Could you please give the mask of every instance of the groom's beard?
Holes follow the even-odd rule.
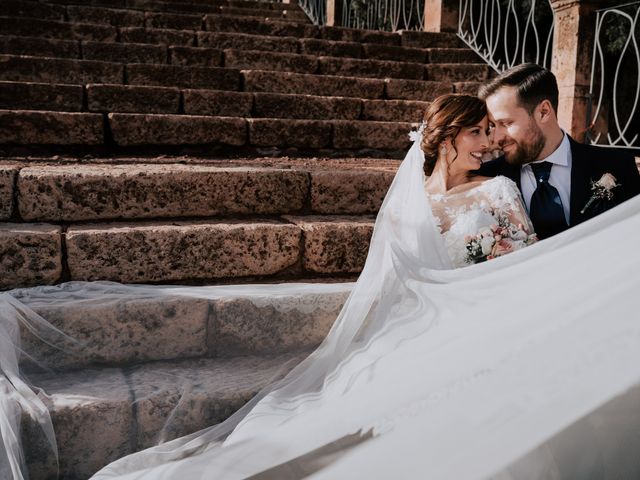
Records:
[[[545,139],[541,130],[533,120],[530,122],[530,129],[532,134],[532,138],[525,141],[518,142],[510,138],[507,141],[515,142],[516,148],[510,152],[504,152],[505,159],[510,164],[518,166],[524,165],[533,161],[537,160],[538,157],[545,145]]]

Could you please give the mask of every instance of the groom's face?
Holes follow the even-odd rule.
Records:
[[[545,144],[544,134],[527,109],[520,105],[515,87],[502,87],[486,99],[489,118],[494,127],[494,141],[504,153],[505,158],[508,163],[515,165],[522,165],[537,160]]]

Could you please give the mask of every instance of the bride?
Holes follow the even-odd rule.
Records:
[[[636,252],[640,234],[640,199],[633,199],[589,221],[538,243],[516,186],[503,176],[489,179],[475,175],[483,157],[490,154],[489,127],[484,104],[473,97],[452,94],[435,100],[426,114],[424,126],[401,165],[378,214],[366,265],[335,323],[322,345],[280,381],[274,382],[225,422],[118,460],[96,473],[93,479],[189,479],[388,478],[471,479],[488,478],[639,478],[640,468],[635,447],[640,433],[640,325],[637,321],[640,256]],[[15,326],[18,321],[37,323],[26,306],[9,297],[0,311],[0,326]],[[11,397],[28,405],[28,391],[20,387],[17,363],[1,363]],[[171,287],[121,286],[140,296],[167,295]],[[98,290],[78,285],[73,298],[90,298]],[[178,289],[184,295],[205,297],[211,293],[202,288]],[[2,430],[6,451],[11,452],[11,437]]]

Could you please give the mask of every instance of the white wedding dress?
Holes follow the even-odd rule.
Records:
[[[504,177],[486,181],[454,198],[431,198],[425,193],[419,137],[403,161],[378,215],[366,265],[329,334],[319,348],[281,380],[273,383],[226,422],[115,461],[96,474],[93,479],[289,479],[307,477],[320,479],[389,478],[470,479],[629,479],[640,478],[639,444],[640,436],[640,265],[640,198],[635,198],[583,224],[531,246],[490,261],[462,268],[465,238],[496,220],[488,213],[496,204],[527,224],[516,187]],[[17,326],[21,322],[40,332],[48,326],[30,310],[29,303],[101,301],[100,284],[78,284],[69,288],[32,290],[31,294],[6,295],[0,306],[0,327],[8,331],[0,359],[7,396],[1,403],[0,422],[7,461],[19,471],[19,447],[12,443],[17,405],[30,412],[50,434],[50,424],[37,399],[22,384],[16,356]],[[144,298],[161,295],[216,296],[215,288],[121,286],[115,291]],[[302,285],[290,287],[310,292],[318,286]],[[267,297],[274,286],[257,287]],[[113,287],[103,294],[114,302]]]

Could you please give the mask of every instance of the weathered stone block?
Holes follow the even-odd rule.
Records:
[[[391,61],[402,62],[425,63],[427,57],[424,49],[388,45],[368,44],[363,44],[362,46],[364,53],[363,57],[365,58]]]
[[[213,67],[218,67],[222,65],[222,51],[210,48],[190,47],[169,47],[170,63],[174,65]]]
[[[3,35],[32,36],[35,34],[40,37],[46,38],[103,41],[116,41],[118,32],[115,27],[103,25],[85,24],[79,23],[75,24],[59,21],[42,20],[31,18],[0,17],[0,31]]]
[[[360,272],[365,262],[373,229],[374,221],[373,217],[285,217],[303,229],[304,248],[303,265],[307,271],[318,273],[356,273]]]
[[[186,30],[201,30],[203,23],[203,17],[200,15],[193,15],[170,13],[158,13],[146,12],[145,17],[145,26],[148,28]]]
[[[356,42],[350,42],[303,38],[299,40],[301,53],[310,55],[321,56],[341,57],[362,58],[362,48],[360,43]]]
[[[483,82],[489,78],[490,68],[487,64],[434,64],[425,66],[426,74],[426,79],[433,81],[445,81],[449,82],[462,81],[476,81]]]
[[[165,362],[141,366],[129,375],[136,404],[137,441],[139,448],[149,447],[162,441],[167,441],[218,423],[226,419],[275,378],[279,378],[286,373],[303,358],[299,356],[288,355],[276,357],[240,357],[232,359],[203,359],[169,363]]]
[[[4,55],[0,55],[0,80],[51,83],[82,84],[87,83],[123,83],[123,66],[118,64],[94,61],[46,58],[35,58]]]
[[[53,225],[39,224],[24,224],[2,223],[0,227],[0,269],[3,273],[0,277],[0,288],[4,289],[53,283],[58,280],[62,272],[61,261],[61,228]]]
[[[391,122],[359,121],[357,122],[333,121],[334,128],[333,139],[333,145],[337,148],[374,148],[388,150],[404,150],[409,148],[410,144],[408,134],[411,129],[411,123]]]
[[[255,19],[250,17],[236,16],[207,15],[205,18],[205,26],[207,31],[216,32],[240,32],[257,35],[280,36],[294,37],[299,38],[303,37],[312,38],[317,37],[318,28],[311,25],[298,24],[287,22],[267,21],[263,19]]]
[[[212,313],[210,317],[208,332],[209,351],[217,356],[229,356],[259,354],[272,354],[290,351],[309,350],[318,346],[325,337],[340,311],[348,295],[348,291],[334,294],[312,294],[279,296],[260,301],[256,299],[244,298],[221,299],[212,303]]]
[[[83,280],[108,279],[123,282],[150,282],[272,275],[293,265],[298,261],[299,251],[300,231],[297,226],[265,221],[253,223],[247,221],[227,223],[195,222],[175,222],[171,224],[138,224],[86,225],[70,228],[66,235],[69,267],[72,279]]]
[[[184,113],[192,115],[202,115],[221,116],[238,117],[251,116],[254,99],[252,93],[208,90],[183,90],[184,108]]]
[[[223,15],[228,15],[248,17],[254,17],[258,19],[284,21],[288,20],[286,13],[282,10],[277,11],[266,8],[261,8],[260,4],[251,8],[246,8],[222,6],[220,8],[220,13]],[[292,12],[292,16],[295,20],[295,13]],[[308,21],[308,17],[304,20]]]
[[[424,116],[424,113],[429,104],[428,102],[400,100],[364,100],[362,118],[366,120],[389,121],[412,122],[421,122]]]
[[[0,165],[0,221],[5,221],[9,219],[13,213],[14,203],[14,190],[15,180],[18,173],[18,167],[7,165]]]
[[[207,352],[206,336],[209,313],[209,304],[207,300],[184,297],[164,296],[156,299],[131,297],[117,302],[80,302],[59,307],[53,305],[46,307],[36,307],[35,311],[54,326],[76,341],[64,350],[47,345],[25,329],[21,332],[21,339],[27,351],[38,352],[37,360],[50,367],[57,369],[82,368],[92,364],[120,364],[201,356]]]
[[[83,6],[69,5],[67,8],[67,14],[70,21],[77,23],[99,24],[110,25],[118,27],[144,27],[144,13],[133,10],[122,10],[106,8],[100,8],[93,6]]]
[[[396,33],[372,30],[354,29],[339,27],[335,27],[325,26],[320,29],[320,38],[331,40],[378,44],[391,46],[400,44],[400,36]]]
[[[0,109],[18,109],[39,110],[62,111],[72,112],[82,110],[83,98],[83,90],[82,86],[19,82],[4,82],[0,81]]]
[[[331,171],[315,171],[311,173],[311,208],[314,213],[323,214],[372,214],[378,211],[395,175],[395,171],[368,170],[364,171],[335,170]]]
[[[191,46],[194,44],[195,36],[194,32],[164,29],[155,29],[132,27],[120,28],[120,41],[124,43],[146,43],[157,44],[174,45]]]
[[[240,71],[227,68],[191,67],[160,65],[126,65],[127,75],[129,84],[151,85],[194,88],[205,88],[227,90],[239,90],[240,84]]]
[[[89,111],[102,112],[163,113],[178,113],[180,100],[180,90],[173,88],[121,85],[96,85],[90,84],[86,86]]]
[[[347,77],[337,77],[299,74],[287,72],[270,72],[246,70],[241,72],[244,78],[244,87],[246,91],[281,93],[305,94],[329,96],[337,96],[361,98],[382,98],[385,84],[384,80]]]
[[[168,13],[193,14],[201,14],[215,12],[219,12],[219,2],[211,2],[208,4],[201,2],[192,2],[194,1],[184,2],[180,1],[176,2],[166,2],[155,0],[127,0],[127,6],[130,8],[134,8],[149,11],[154,11]]]
[[[98,42],[83,42],[82,47],[82,54],[84,59],[104,61],[118,63],[142,63],[161,64],[166,63],[167,57],[166,47],[157,45],[137,44],[130,43],[126,44],[111,42],[106,43]]]
[[[293,95],[266,93],[255,93],[255,113],[256,117],[278,118],[319,119],[317,120],[336,119],[346,120],[356,119],[360,116],[361,106],[361,100],[347,97],[328,97],[304,95]]]
[[[315,73],[318,66],[317,57],[297,54],[277,53],[270,53],[262,51],[246,51],[229,49],[224,51],[224,63],[226,67],[246,69],[271,70],[304,73]]]
[[[21,55],[42,56],[64,58],[80,58],[80,50],[78,41],[70,40],[61,40],[40,38],[13,36],[3,36],[0,36],[0,53],[16,55]]]
[[[468,48],[433,48],[426,50],[429,63],[484,63],[483,59],[476,53],[472,50]]]
[[[210,47],[218,49],[227,49],[250,50],[258,51],[262,50],[271,52],[294,53],[298,53],[298,39],[291,37],[275,37],[252,35],[237,33],[207,32],[197,32],[197,37],[198,45],[206,47]]]
[[[385,81],[386,87],[386,97],[392,99],[399,99],[431,101],[443,94],[452,93],[453,89],[451,83],[443,82],[436,82],[394,79],[388,79]]]
[[[42,166],[26,167],[21,170],[18,182],[18,199],[20,215],[26,220],[47,219],[58,221],[76,221],[100,219],[178,217],[191,216],[195,217],[210,216],[293,213],[302,209],[306,199],[309,183],[308,174],[302,171],[237,167],[222,168],[204,165],[175,165],[122,165]]]
[[[405,30],[400,32],[401,46],[420,48],[458,48],[464,46],[461,41],[457,37],[455,33],[437,32],[427,32],[419,31]]]
[[[0,143],[26,145],[32,144],[45,145],[97,145],[103,143],[103,121],[101,115],[88,113],[47,112],[11,110],[0,110],[0,124],[4,127],[0,132]]]
[[[462,93],[472,95],[477,95],[482,82],[457,82],[453,84],[454,90],[457,93]]]
[[[3,0],[2,5],[2,15],[5,16],[12,17],[16,16],[52,20],[58,20],[63,21],[65,18],[65,8],[62,6],[45,4],[34,1],[14,0]]]
[[[329,146],[331,143],[332,131],[330,122],[312,120],[248,119],[249,131],[249,144],[259,146],[288,146],[304,148],[321,148]]]
[[[242,118],[193,116],[189,115],[160,115],[126,114],[110,113],[108,117],[114,140],[119,145],[188,145],[223,144],[240,146],[245,144],[247,139],[246,120]]]
[[[57,373],[50,375],[33,375],[29,379],[49,395],[49,408],[56,436],[60,462],[60,477],[73,479],[87,479],[105,465],[133,451],[130,435],[133,419],[129,385],[120,369],[88,369],[71,373]],[[55,462],[39,454],[47,448],[37,448],[46,442],[40,429],[32,423],[26,427],[24,442],[27,447],[27,461],[32,478],[56,478]]]
[[[326,57],[320,57],[318,60],[320,73],[328,75],[355,76],[360,76],[376,78],[380,77],[382,72],[386,76],[392,78],[400,78],[420,80],[424,78],[424,66],[421,64],[402,62],[397,62],[373,60]]]

